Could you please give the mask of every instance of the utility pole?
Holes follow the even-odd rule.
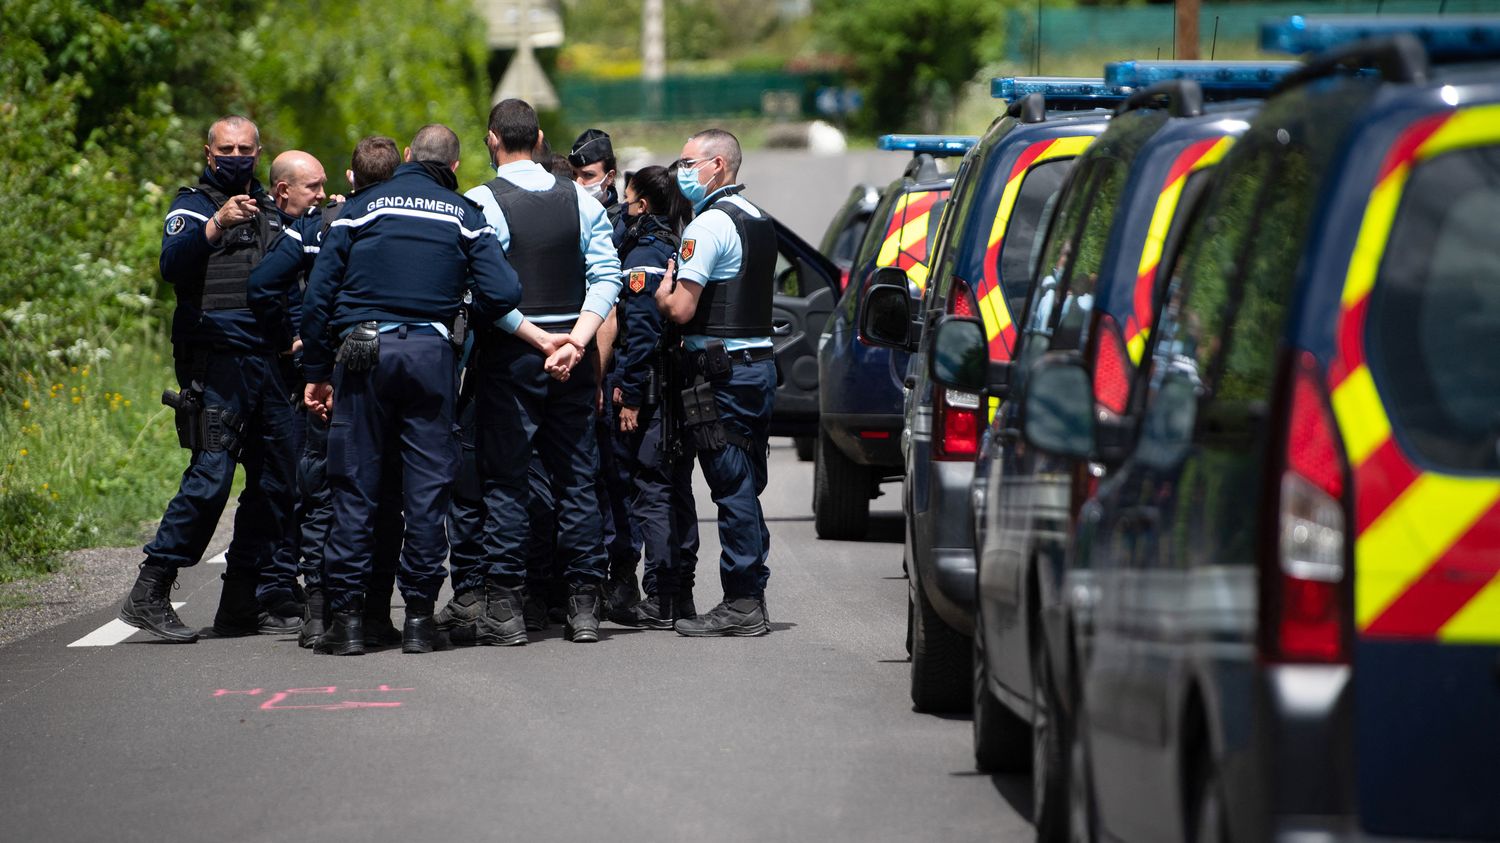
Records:
[[[642,81],[645,95],[646,113],[653,118],[659,118],[662,114],[666,56],[664,17],[664,0],[643,0],[642,11]]]
[[[1175,14],[1175,58],[1183,60],[1195,60],[1199,58],[1199,23],[1201,0],[1174,0]]]

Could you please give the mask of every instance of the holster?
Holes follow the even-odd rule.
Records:
[[[379,327],[377,322],[367,321],[356,324],[342,342],[336,356],[336,362],[344,365],[346,372],[362,372],[371,370],[377,365],[379,356]]]
[[[201,382],[194,380],[188,388],[180,392],[169,390],[163,392],[162,403],[174,409],[174,422],[180,446],[193,451],[226,452],[237,461],[243,453],[243,420],[235,413],[221,406],[205,406],[203,402],[204,391]]]
[[[713,383],[703,381],[681,392],[683,404],[683,425],[688,434],[695,449],[713,451],[722,449],[727,443],[725,432],[714,396]]]

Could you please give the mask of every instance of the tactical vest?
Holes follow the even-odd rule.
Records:
[[[248,307],[247,296],[248,280],[253,269],[265,255],[277,230],[273,232],[269,217],[272,212],[269,208],[244,222],[226,229],[221,234],[220,246],[208,256],[203,286],[191,302],[202,312],[244,309]],[[200,183],[196,189],[208,196],[215,206],[215,212],[228,201],[228,197],[206,183]],[[258,197],[263,203],[269,200],[264,197]]]
[[[580,225],[577,189],[574,182],[557,177],[553,187],[545,191],[529,191],[498,177],[485,184],[494,196],[509,227],[510,243],[505,255],[519,278],[523,293],[519,308],[527,317],[568,315],[580,313],[586,292],[585,258],[580,246]]]
[[[335,221],[341,216],[347,207],[347,203],[334,200],[329,202],[321,209],[317,245],[321,249],[322,244],[327,238],[328,233]],[[299,277],[299,288],[305,292],[311,269],[300,272]],[[304,249],[311,244],[303,243]]]
[[[734,223],[741,246],[741,265],[737,275],[728,280],[713,280],[704,285],[694,316],[683,328],[683,333],[723,338],[769,337],[773,334],[772,307],[775,289],[775,271],[778,252],[775,225],[769,216],[754,217],[726,198],[716,202],[709,210],[717,209],[727,214]]]

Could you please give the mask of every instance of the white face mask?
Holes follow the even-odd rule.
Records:
[[[610,174],[606,173],[598,181],[591,183],[580,183],[580,186],[592,197],[603,204],[607,196],[607,189],[606,184]]]

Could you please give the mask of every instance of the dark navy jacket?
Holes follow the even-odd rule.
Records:
[[[664,218],[659,216],[625,217],[640,227],[632,231],[640,237],[632,244],[628,232],[621,253],[623,283],[617,312],[622,340],[618,353],[614,376],[621,391],[621,405],[638,409],[643,402],[646,384],[656,360],[655,351],[663,329],[663,319],[653,297],[665,271],[666,264],[676,251],[676,240]]]
[[[191,301],[202,288],[208,259],[217,249],[205,239],[205,225],[218,208],[206,193],[194,188],[178,194],[166,216],[159,264],[163,279],[176,289],[177,301],[172,323],[172,342],[178,346],[204,345],[259,352],[272,350],[253,313],[248,309],[202,312]],[[248,193],[268,216],[273,234],[281,229],[285,219],[258,181],[252,180],[249,191],[220,186],[213,171],[206,167],[200,181],[229,196]]]
[[[287,227],[252,273],[248,285],[248,302],[272,348],[282,352],[290,347],[300,327],[303,293],[301,279],[304,274],[311,272],[320,249],[323,232],[323,215],[326,209],[314,208]],[[326,212],[338,215],[342,206],[332,206]]]
[[[452,324],[472,276],[473,308],[477,323],[489,323],[515,308],[521,300],[521,286],[478,206],[440,183],[419,163],[402,164],[389,180],[351,197],[340,219],[334,222],[322,244],[305,291],[300,335],[304,343],[303,362],[307,382],[327,381],[332,374],[336,341],[352,326],[361,321]]]

